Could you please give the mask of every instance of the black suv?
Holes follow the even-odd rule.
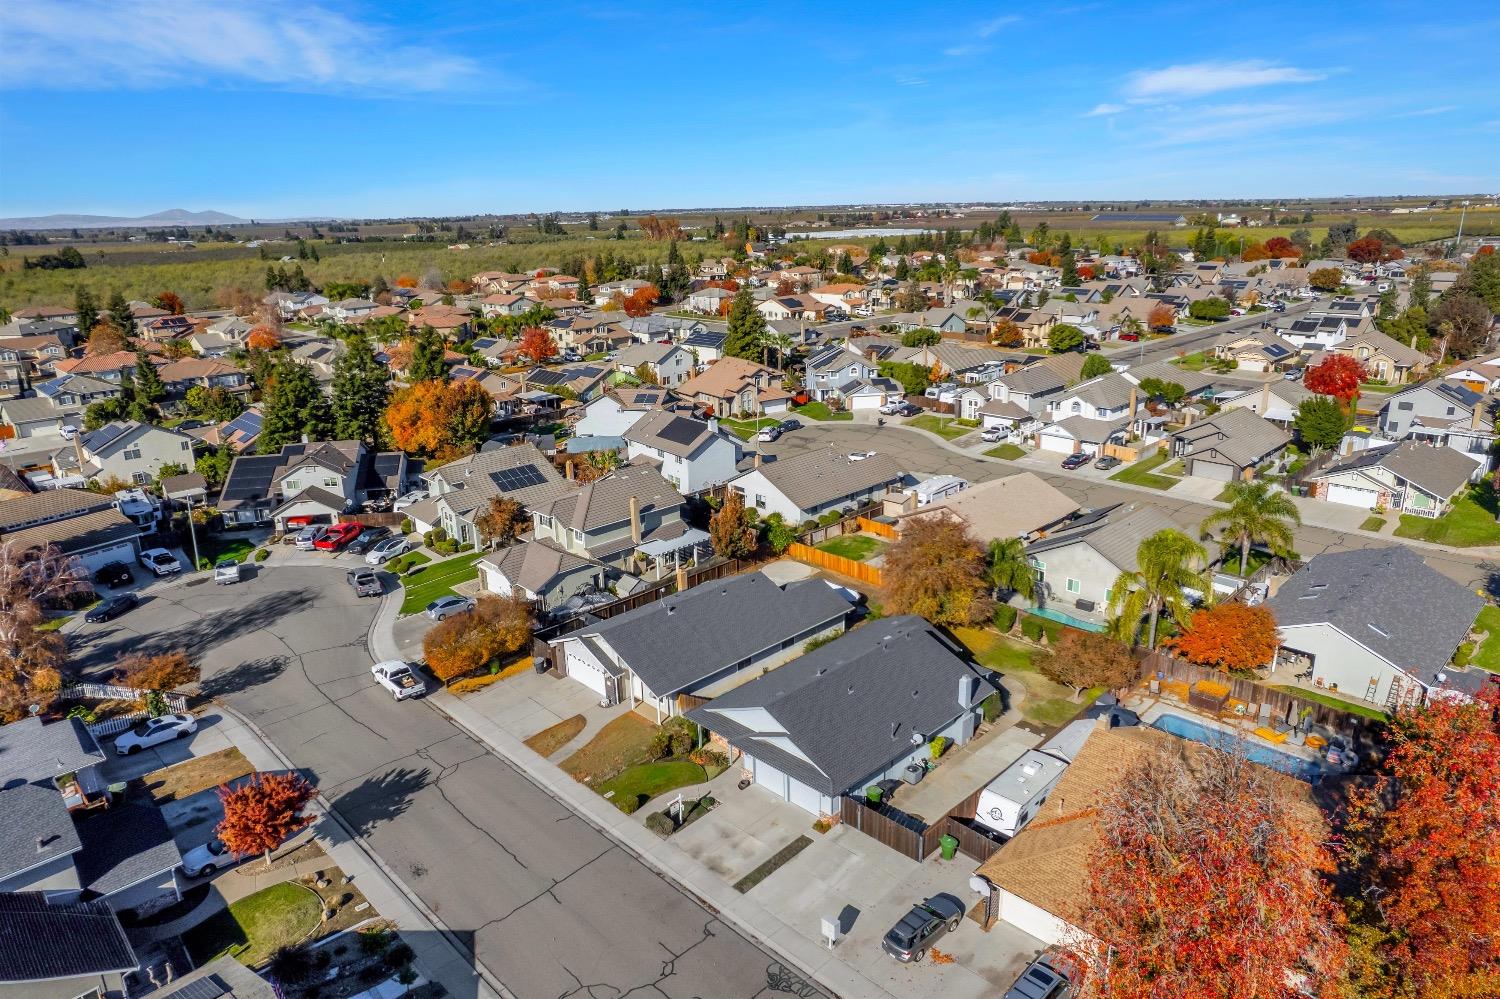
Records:
[[[133,574],[129,566],[121,562],[113,562],[102,567],[95,572],[93,578],[95,582],[111,587],[127,586],[134,582]]]
[[[914,906],[883,938],[882,947],[886,953],[902,963],[920,962],[930,946],[947,933],[957,929],[964,913],[962,906],[950,897],[938,895]]]

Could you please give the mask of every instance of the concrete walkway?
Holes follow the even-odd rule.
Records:
[[[140,928],[134,932],[155,940],[162,940],[177,936],[197,925],[231,904],[262,889],[324,871],[334,866],[330,858],[300,861],[291,867],[253,874],[252,867],[264,866],[260,860],[246,860],[246,865],[224,872],[213,883],[213,889],[201,904],[185,915],[166,924]]]

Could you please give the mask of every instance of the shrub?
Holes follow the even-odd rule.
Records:
[[[407,535],[411,534],[414,529],[413,521],[408,517],[402,519],[399,526],[401,533]]]
[[[825,512],[818,520],[819,526],[829,526],[839,521],[843,518],[843,514],[836,509]]]
[[[997,606],[992,619],[995,627],[1002,633],[1009,632],[1014,625],[1018,613],[1016,608],[1002,604]]]
[[[480,676],[467,677],[453,681],[448,687],[449,692],[459,695],[471,693],[485,688],[503,678],[498,671],[493,673]]]
[[[1023,636],[1032,641],[1040,641],[1043,634],[1043,626],[1040,620],[1032,616],[1028,615],[1022,621],[1022,632]]]
[[[651,760],[661,760],[670,755],[672,748],[672,733],[665,729],[661,729],[654,733],[647,747],[647,754]]]
[[[416,971],[409,965],[401,968],[397,976],[398,982],[404,986],[409,986],[415,981],[418,976]]]
[[[945,751],[950,741],[945,737],[939,736],[932,739],[930,743],[930,748],[931,758],[935,760],[940,758]]]
[[[260,548],[255,551],[254,556],[254,561],[258,563],[266,561],[270,557],[271,551],[267,548]]]
[[[269,969],[274,978],[281,982],[290,983],[300,982],[311,975],[313,968],[311,958],[303,948],[295,946],[282,946],[275,951],[270,958]]]
[[[380,929],[359,932],[359,946],[362,953],[368,955],[382,954],[387,949],[391,942],[391,935],[388,931]]]
[[[362,982],[369,984],[375,983],[383,979],[386,973],[385,969],[381,966],[377,964],[364,967],[358,974],[358,979]]]
[[[411,947],[403,942],[395,945],[384,955],[384,961],[387,967],[393,970],[409,965],[413,960],[415,955]]]
[[[90,709],[83,705],[75,705],[69,709],[66,717],[70,719],[77,718],[84,722],[84,724],[93,724],[97,719],[95,713]]]
[[[671,755],[678,757],[684,757],[693,751],[695,740],[694,733],[685,727],[677,726],[672,729],[669,734]]]
[[[198,560],[197,566],[200,571],[205,571],[212,568],[212,562],[206,557],[200,557]]]
[[[690,761],[706,768],[713,768],[722,769],[728,767],[728,758],[726,754],[712,749],[704,748],[691,751],[687,756]]]
[[[996,692],[988,696],[981,703],[982,715],[984,722],[993,722],[1002,712],[1000,694]]]
[[[654,812],[645,819],[645,827],[652,832],[664,838],[670,836],[676,829],[676,822],[665,812]]]

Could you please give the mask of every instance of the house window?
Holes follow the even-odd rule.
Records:
[[[1407,411],[1411,411],[1413,408],[1413,403],[1409,401],[1402,401],[1397,403],[1398,410]]]
[[[122,456],[125,460],[130,461],[140,460],[142,456],[141,448],[137,447],[125,450]]]
[[[142,471],[134,471],[131,475],[132,482],[138,485],[150,482],[150,475]]]
[[[1079,580],[1071,577],[1066,579],[1066,592],[1076,594],[1081,592],[1081,584]]]
[[[339,479],[332,477],[325,477],[322,484],[326,487],[337,487],[339,484]]]

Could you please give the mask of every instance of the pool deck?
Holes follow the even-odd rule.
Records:
[[[1272,743],[1254,735],[1254,729],[1260,724],[1255,719],[1247,718],[1232,723],[1206,714],[1182,702],[1152,695],[1143,691],[1134,691],[1124,699],[1123,704],[1139,715],[1143,725],[1150,725],[1164,714],[1174,714],[1244,741],[1249,745],[1276,751],[1300,760],[1322,765],[1321,755],[1308,747],[1290,742]]]

